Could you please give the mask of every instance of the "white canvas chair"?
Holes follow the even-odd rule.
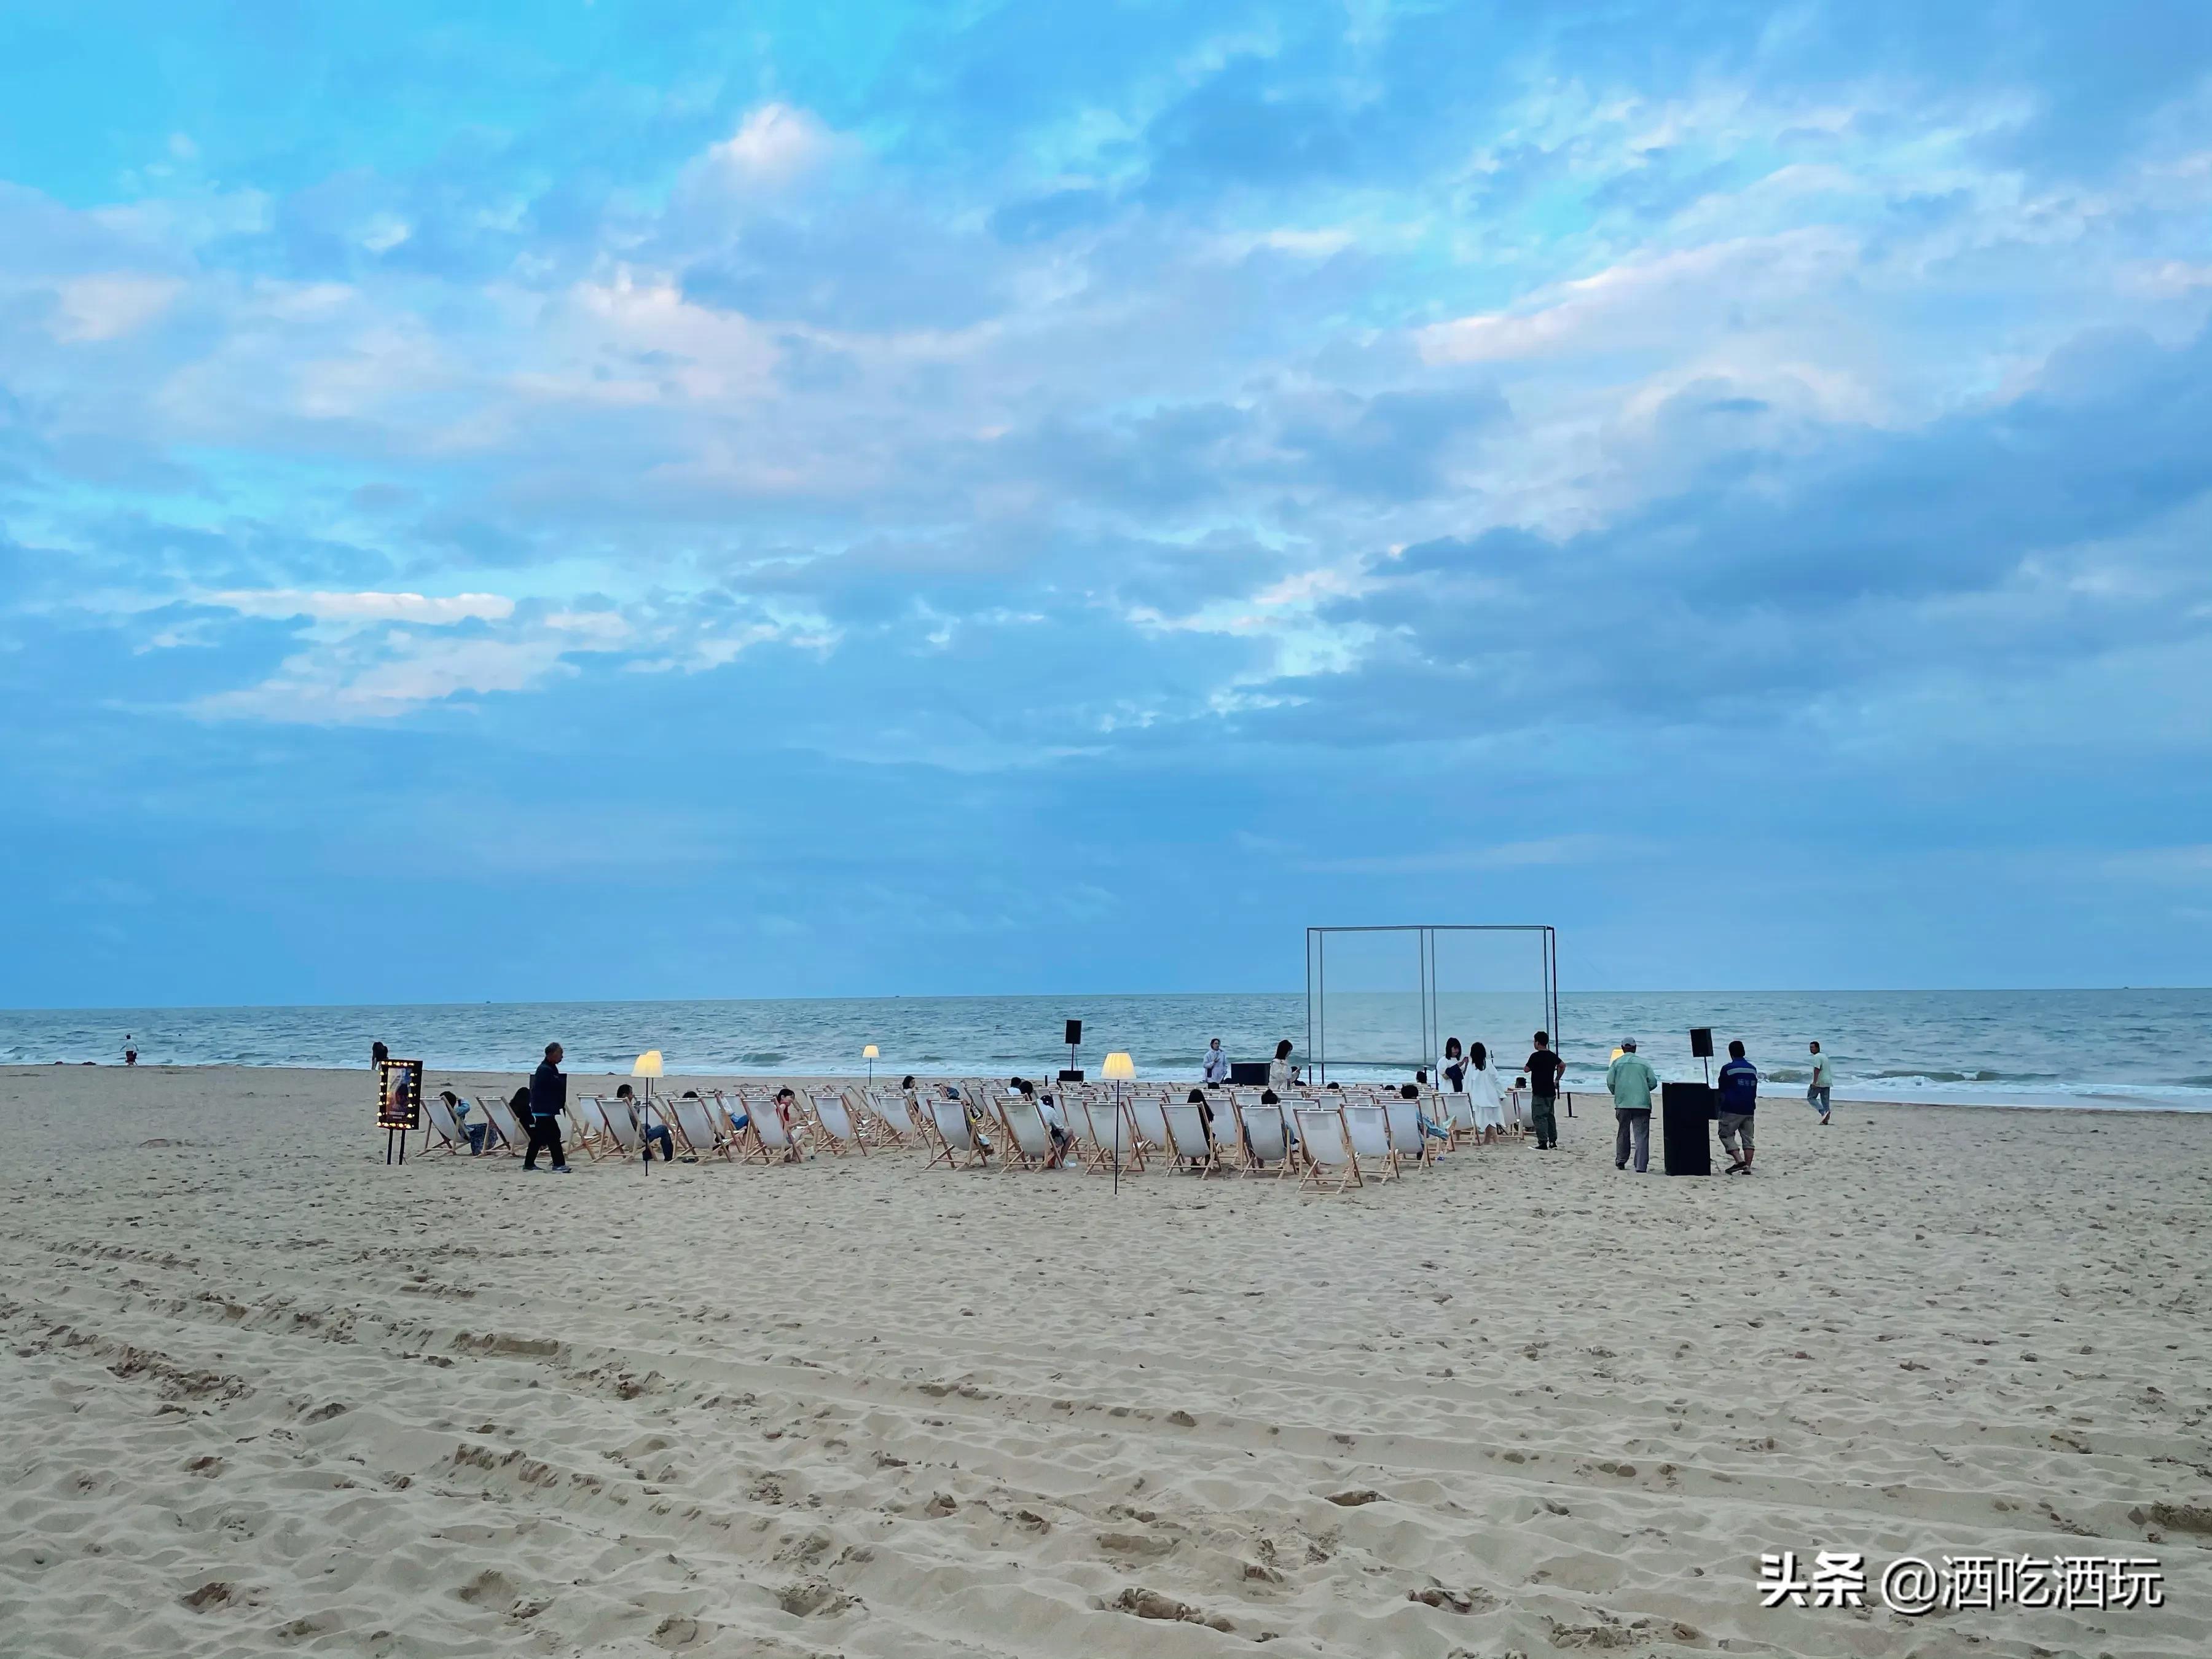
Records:
[[[1169,1136],[1160,1099],[1137,1095],[1128,1098],[1126,1107],[1128,1126],[1133,1129],[1141,1146],[1163,1152],[1167,1149]]]
[[[878,1136],[885,1145],[904,1148],[913,1146],[924,1138],[903,1091],[883,1087],[867,1092],[866,1098],[866,1111]]]
[[[594,1161],[604,1157],[614,1149],[597,1096],[572,1097],[563,1107],[564,1133],[564,1150],[571,1153],[580,1150]]]
[[[1131,1173],[1141,1172],[1145,1165],[1123,1110],[1116,1107],[1110,1098],[1095,1099],[1087,1095],[1073,1097],[1068,1103],[1072,1130],[1080,1165],[1088,1173],[1112,1173],[1118,1158],[1123,1169]]]
[[[1340,1109],[1347,1137],[1358,1163],[1363,1182],[1369,1178],[1382,1182],[1399,1178],[1401,1172],[1398,1157],[1393,1144],[1385,1107],[1380,1105],[1347,1104]]]
[[[629,1103],[618,1100],[610,1103],[596,1094],[580,1097],[593,1109],[605,1126],[609,1148],[628,1157],[638,1157],[643,1152],[644,1140]]]
[[[1009,1170],[1019,1167],[1043,1169],[1054,1161],[1054,1144],[1038,1103],[1024,1095],[1000,1097],[996,1103],[997,1113],[1006,1136],[1001,1166]]]
[[[1269,1164],[1280,1166],[1275,1172],[1278,1179],[1290,1171],[1291,1162],[1288,1129],[1282,1106],[1277,1103],[1254,1103],[1239,1109],[1247,1154],[1242,1166],[1242,1174],[1263,1173]]]
[[[507,1154],[520,1153],[527,1145],[527,1133],[504,1098],[496,1094],[476,1096],[477,1105]],[[491,1151],[488,1138],[486,1152]]]
[[[670,1108],[678,1137],[692,1154],[701,1158],[717,1152],[726,1159],[733,1156],[729,1138],[715,1122],[713,1112],[705,1098],[696,1095],[687,1095],[665,1103]]]
[[[1204,1176],[1219,1172],[1219,1163],[1200,1105],[1186,1102],[1164,1101],[1159,1105],[1168,1151],[1174,1160],[1176,1168]]]
[[[865,1156],[866,1149],[848,1103],[841,1093],[817,1091],[812,1094],[813,1116],[811,1136],[817,1148],[840,1156],[856,1151]]]
[[[1240,1109],[1232,1091],[1224,1087],[1205,1091],[1211,1115],[1211,1133],[1216,1166],[1221,1172],[1241,1171],[1249,1161],[1249,1152],[1245,1146]]]
[[[747,1120],[749,1127],[750,1113],[742,1100],[732,1103],[720,1089],[702,1091],[702,1098],[705,1102],[714,1131],[724,1138],[726,1144],[733,1153],[741,1151],[744,1130],[739,1127],[739,1120]]]
[[[765,1104],[750,1111],[751,1129],[765,1162],[803,1162],[804,1152],[772,1097]]]
[[[1389,1131],[1389,1143],[1394,1152],[1401,1162],[1408,1158],[1425,1169],[1431,1162],[1430,1149],[1435,1143],[1420,1127],[1423,1103],[1400,1098],[1385,1100],[1382,1105]]]
[[[468,1144],[466,1135],[452,1109],[439,1093],[428,1091],[421,1097],[427,1140],[434,1135],[438,1144],[426,1148],[453,1153],[465,1151]]]
[[[1474,1117],[1472,1096],[1463,1091],[1442,1093],[1436,1097],[1437,1107],[1444,1114],[1439,1124],[1449,1132],[1451,1145],[1456,1146],[1467,1144],[1477,1137],[1477,1130]]]
[[[941,1161],[950,1169],[967,1169],[985,1159],[963,1102],[939,1095],[931,1098],[928,1104],[932,1124],[939,1142],[940,1152],[931,1159],[931,1166]]]
[[[1340,1194],[1352,1187],[1364,1185],[1358,1160],[1345,1119],[1348,1109],[1297,1107],[1294,1114],[1305,1166],[1299,1188],[1330,1192],[1329,1181],[1335,1181],[1334,1193]]]

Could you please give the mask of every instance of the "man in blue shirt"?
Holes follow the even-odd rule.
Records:
[[[1746,1057],[1746,1044],[1738,1040],[1729,1042],[1729,1059],[1721,1068],[1717,1085],[1720,1139],[1732,1159],[1728,1174],[1750,1174],[1753,1158],[1753,1121],[1759,1074]]]

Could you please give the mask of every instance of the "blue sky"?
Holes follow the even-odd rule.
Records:
[[[1010,5],[240,4],[0,8],[0,836],[11,881],[0,1004],[32,1005],[1293,987],[1308,922],[1537,920],[1560,926],[1571,988],[2212,982],[2212,11],[2198,4]]]

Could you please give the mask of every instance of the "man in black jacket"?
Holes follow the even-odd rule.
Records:
[[[528,1094],[531,1119],[528,1127],[528,1143],[522,1168],[526,1172],[535,1172],[537,1154],[542,1146],[550,1151],[552,1173],[569,1173],[559,1133],[560,1115],[566,1103],[566,1076],[558,1069],[564,1052],[558,1042],[547,1045],[544,1060],[532,1076]]]

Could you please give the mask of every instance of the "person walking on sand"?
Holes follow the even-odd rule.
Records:
[[[1558,1147],[1556,1108],[1559,1082],[1564,1072],[1564,1061],[1551,1048],[1547,1031],[1539,1030],[1533,1036],[1534,1049],[1522,1066],[1529,1084],[1532,1121],[1538,1150]]]
[[[1808,1102],[1818,1110],[1820,1125],[1826,1126],[1830,1123],[1832,1073],[1831,1062],[1817,1040],[1809,1043],[1812,1070],[1807,1094]]]
[[[543,1061],[532,1075],[529,1089],[528,1142],[521,1170],[535,1173],[537,1157],[541,1146],[550,1152],[551,1173],[569,1173],[560,1137],[560,1115],[566,1106],[567,1079],[559,1068],[565,1054],[562,1045],[556,1042],[547,1045]]]
[[[1729,1060],[1722,1066],[1717,1085],[1719,1136],[1732,1161],[1727,1174],[1751,1174],[1754,1152],[1753,1121],[1756,1108],[1759,1073],[1746,1057],[1746,1045],[1739,1039],[1729,1043]]]
[[[1217,1086],[1226,1083],[1229,1078],[1231,1062],[1222,1046],[1221,1039],[1217,1036],[1211,1040],[1204,1058],[1202,1081],[1206,1086]]]
[[[1635,1172],[1648,1172],[1650,1129],[1653,1092],[1660,1083],[1656,1072],[1638,1055],[1637,1040],[1631,1037],[1623,1039],[1620,1053],[1609,1066],[1606,1081],[1616,1111],[1616,1170],[1626,1169],[1632,1153]]]

